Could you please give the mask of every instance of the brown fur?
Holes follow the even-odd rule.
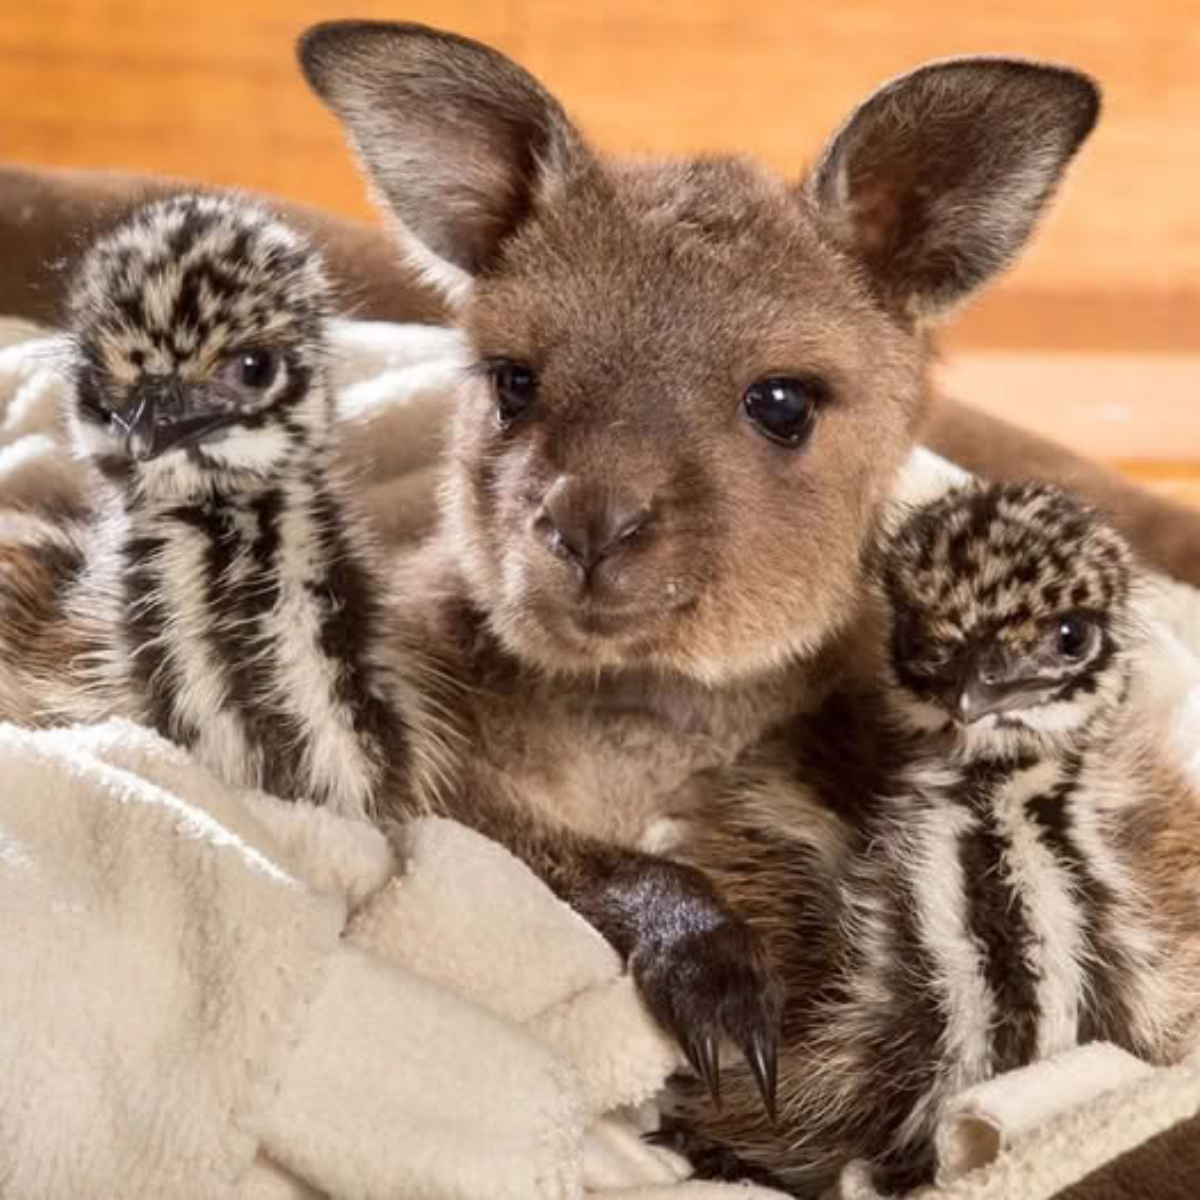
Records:
[[[1200,790],[1196,785],[1194,765],[1188,772],[1153,744],[1147,744],[1144,728],[1133,734],[1122,748],[1122,768],[1139,783],[1137,798],[1126,811],[1123,830],[1130,858],[1144,888],[1143,904],[1163,933],[1167,951],[1168,984],[1173,1000],[1172,1020],[1152,1055],[1160,1061],[1174,1061],[1200,1043]]]
[[[64,604],[69,591],[85,560],[85,531],[70,517],[15,511],[0,514],[0,628],[3,632],[3,668],[0,672],[0,720],[34,723],[44,708],[44,682],[62,677],[83,652],[89,636],[79,626],[64,619]]]

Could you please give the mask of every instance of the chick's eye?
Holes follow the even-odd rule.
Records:
[[[824,394],[824,388],[818,380],[795,377],[769,377],[755,382],[747,389],[743,401],[743,409],[758,431],[773,442],[794,448],[802,445],[810,435]]]
[[[532,368],[523,363],[509,360],[499,360],[489,366],[494,395],[496,417],[501,426],[506,427],[524,415],[534,401],[537,391],[537,378]]]
[[[1084,658],[1092,647],[1096,634],[1096,626],[1086,618],[1076,615],[1067,615],[1057,621],[1054,633],[1055,647],[1059,656],[1068,662],[1076,662]]]
[[[273,383],[278,373],[279,361],[278,355],[270,350],[262,348],[249,348],[235,353],[226,362],[225,373],[229,381],[241,389],[252,391],[264,391]]]

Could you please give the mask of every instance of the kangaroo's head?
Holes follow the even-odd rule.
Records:
[[[445,505],[471,587],[501,639],[521,657],[558,672],[649,665],[715,684],[812,652],[855,609],[864,547],[929,396],[929,328],[1014,259],[1098,113],[1097,88],[1078,72],[1024,61],[977,58],[929,64],[882,87],[851,115],[803,177],[788,181],[736,156],[638,164],[604,157],[590,148],[557,101],[520,67],[487,46],[418,25],[349,22],[317,26],[301,42],[301,62],[311,85],[342,120],[409,256],[442,288],[467,336],[474,364],[457,410]]]

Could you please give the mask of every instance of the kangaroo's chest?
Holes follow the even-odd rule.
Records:
[[[505,777],[506,789],[523,804],[583,832],[628,845],[656,844],[664,821],[688,815],[763,729],[782,701],[765,700],[761,707],[696,706],[680,696],[634,685],[597,691],[573,686],[558,688],[548,685],[475,698],[479,734],[470,751],[487,759],[489,768]]]
[[[559,704],[540,702],[521,712],[487,713],[487,734],[480,748],[521,801],[551,819],[583,832],[630,845],[640,844],[658,821],[688,810],[706,772],[724,766],[736,752],[735,745],[706,728],[682,728],[653,710],[628,710],[617,712],[567,700]]]

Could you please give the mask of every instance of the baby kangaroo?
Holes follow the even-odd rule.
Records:
[[[702,1164],[736,1173],[708,1137],[804,1196],[817,1194],[848,1159],[867,1159],[892,1188],[924,1183],[933,1173],[933,1129],[948,1100],[971,1084],[1092,1040],[1108,1040],[1152,1061],[1171,1061],[1195,1044],[1197,1033],[1200,842],[1167,866],[1168,826],[1197,830],[1200,797],[1163,751],[1160,725],[1138,700],[1162,661],[1149,654],[1136,566],[1125,542],[1093,513],[1046,485],[959,488],[911,515],[890,541],[879,570],[889,618],[881,705],[897,765],[833,878],[816,873],[811,849],[797,842],[789,851],[785,808],[773,826],[731,800],[693,849],[735,896],[741,888],[732,873],[755,871],[755,892],[777,888],[794,906],[761,916],[765,926],[790,921],[771,938],[791,980],[780,1066],[778,1130],[764,1125],[732,1071],[720,1117],[685,1099],[676,1131]]]
[[[754,1075],[769,1092],[780,1001],[778,986],[753,936],[697,870],[554,826],[499,788],[476,786],[467,742],[447,746],[455,727],[430,715],[443,701],[443,675],[426,671],[424,616],[409,617],[405,587],[389,594],[359,516],[331,464],[333,401],[328,375],[328,290],[317,254],[296,233],[254,206],[230,197],[181,196],[140,210],[92,248],[82,264],[70,307],[76,394],[70,416],[77,443],[107,483],[102,510],[80,540],[76,572],[63,603],[76,654],[62,679],[41,679],[42,719],[75,719],[126,712],[183,745],[224,779],[391,823],[423,811],[453,815],[500,840],[534,867],[627,955],[651,1005],[707,1079],[714,1079],[716,1038],[727,1035],[743,1048]],[[55,657],[27,646],[28,663]]]
[[[454,709],[467,750],[454,765],[463,790],[558,833],[628,848],[657,844],[671,817],[694,815],[706,794],[769,731],[814,706],[832,674],[839,633],[853,626],[864,590],[863,555],[929,399],[930,327],[1016,257],[1099,110],[1095,85],[1074,71],[1015,60],[965,60],[928,65],[885,86],[855,111],[802,179],[788,182],[736,156],[635,164],[598,154],[539,82],[498,52],[459,36],[415,25],[345,22],[316,27],[301,41],[301,65],[315,90],[343,122],[394,222],[401,248],[452,303],[470,356],[454,419],[440,530],[395,586],[425,654],[463,687]],[[762,1027],[776,995],[745,928],[656,865],[653,880],[619,871],[573,890],[602,929],[634,913],[648,931],[632,960],[652,1007],[677,1029],[714,1091],[723,1034],[747,1047],[769,1094],[773,1063],[745,1033]],[[850,815],[825,807],[809,816],[836,843]]]

